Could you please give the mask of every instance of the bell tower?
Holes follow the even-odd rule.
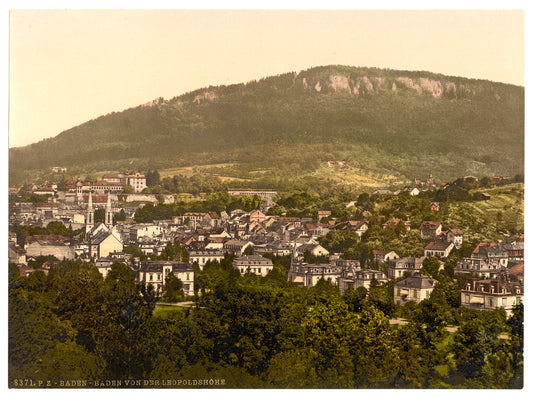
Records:
[[[113,215],[111,203],[110,194],[108,193],[107,197],[107,201],[106,205],[105,212],[104,224],[109,227],[112,227],[113,225]]]
[[[87,210],[86,221],[86,233],[90,231],[93,227],[94,225],[94,211],[92,201],[92,193],[90,190],[89,194]]]

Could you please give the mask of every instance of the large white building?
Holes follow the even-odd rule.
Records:
[[[146,287],[150,284],[154,287],[155,293],[160,296],[163,292],[166,277],[171,273],[172,273],[183,282],[183,291],[186,296],[190,296],[194,295],[194,273],[192,265],[185,263],[174,261],[142,261],[140,267],[138,277],[139,282]]]
[[[258,255],[253,255],[249,256],[244,256],[235,258],[233,262],[233,267],[239,271],[241,275],[247,273],[245,272],[250,272],[260,276],[266,276],[273,268],[273,264],[271,260]]]
[[[461,293],[461,305],[465,307],[481,310],[493,310],[500,307],[504,309],[509,317],[514,306],[523,302],[523,287],[517,282],[509,282],[502,280],[485,280],[469,279],[462,288]]]

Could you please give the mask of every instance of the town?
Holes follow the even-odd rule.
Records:
[[[165,220],[155,220],[151,223],[137,223],[132,220],[136,207],[118,209],[114,204],[126,195],[130,201],[143,200],[157,202],[155,195],[141,194],[146,187],[146,177],[136,169],[122,174],[105,174],[102,180],[91,183],[76,181],[67,182],[65,191],[59,191],[56,184],[47,182],[29,187],[30,192],[36,195],[46,195],[48,201],[40,203],[10,203],[10,224],[45,227],[51,222],[59,222],[73,231],[82,230],[83,239],[57,235],[26,235],[23,245],[19,245],[15,233],[11,231],[9,241],[9,261],[18,265],[21,273],[25,275],[36,270],[30,266],[40,257],[56,257],[40,265],[44,272],[60,264],[60,260],[73,260],[92,261],[105,278],[114,261],[125,262],[135,271],[138,283],[146,286],[151,283],[158,295],[162,294],[166,275],[171,272],[184,283],[183,288],[185,296],[194,296],[194,263],[202,270],[207,262],[221,261],[226,253],[234,256],[233,266],[242,274],[249,272],[265,277],[273,267],[272,261],[261,255],[292,256],[287,280],[303,286],[314,286],[322,278],[339,288],[341,294],[348,288],[369,287],[372,280],[382,284],[405,276],[409,277],[395,285],[394,302],[398,304],[428,298],[436,281],[419,275],[425,259],[432,257],[438,258],[440,270],[452,250],[461,248],[463,236],[461,229],[453,227],[446,231],[440,222],[424,221],[418,228],[420,235],[427,243],[421,257],[400,257],[393,251],[385,248],[372,250],[372,261],[387,264],[382,271],[362,268],[359,260],[342,260],[342,253],[331,253],[319,244],[318,238],[326,235],[332,230],[348,230],[361,238],[370,226],[367,220],[349,220],[345,222],[321,221],[331,217],[331,211],[318,211],[315,218],[267,216],[268,209],[274,205],[275,191],[231,190],[232,195],[258,196],[264,200],[259,209],[248,212],[238,209],[231,212],[190,212]],[[473,276],[462,288],[461,305],[471,308],[489,310],[501,307],[510,315],[513,306],[523,301],[524,251],[523,234],[504,242],[480,242],[469,257],[460,259],[453,273]],[[178,242],[187,252],[188,262],[153,260],[149,258],[161,256],[167,246]],[[418,195],[421,188],[437,188],[431,174],[427,181],[416,180],[413,187],[406,189],[409,195]],[[411,228],[410,221],[392,218],[382,225],[383,229],[397,227],[400,223],[408,232]],[[147,260],[124,252],[124,247],[136,246]],[[305,253],[328,261],[308,264],[305,260]],[[95,212],[103,210],[103,221],[95,222]],[[118,212],[123,211],[123,221],[115,221]],[[440,204],[433,202],[430,209],[437,212]],[[172,203],[174,199],[170,194],[162,200]],[[11,193],[16,193],[21,186],[11,188]],[[125,195],[126,187],[132,190],[133,194]],[[376,191],[383,194],[391,191]],[[448,183],[440,186],[445,189]]]
[[[455,306],[471,310],[500,312],[505,320],[512,318],[515,310],[524,302],[524,230],[498,240],[469,239],[470,226],[439,221],[447,200],[438,203],[434,198],[453,198],[454,189],[461,183],[479,188],[472,197],[482,203],[491,201],[490,189],[512,187],[516,180],[501,177],[485,178],[481,187],[478,177],[468,176],[451,183],[436,183],[431,174],[425,181],[417,179],[410,185],[397,191],[379,190],[369,194],[364,193],[344,204],[344,208],[362,215],[359,219],[347,219],[346,214],[339,218],[332,209],[319,209],[314,216],[300,217],[279,213],[278,200],[288,202],[287,197],[273,190],[241,189],[229,190],[223,194],[238,200],[231,210],[209,211],[194,206],[208,199],[200,199],[168,217],[153,216],[147,223],[141,215],[167,205],[168,209],[183,199],[184,195],[147,193],[146,176],[136,169],[119,174],[104,174],[101,180],[90,182],[78,179],[64,182],[61,187],[52,182],[10,186],[9,221],[9,263],[16,266],[21,277],[29,277],[37,272],[47,275],[56,272],[70,262],[84,263],[96,268],[104,279],[115,272],[118,263],[130,269],[140,292],[150,292],[159,306],[179,302],[185,308],[191,308],[206,299],[201,297],[213,288],[205,285],[205,272],[221,264],[229,264],[240,278],[268,278],[278,274],[291,288],[322,289],[326,283],[340,296],[360,309],[361,297],[369,297],[378,290],[387,297],[381,298],[378,307],[390,317],[390,322],[404,323],[414,305],[422,305],[430,299],[435,289],[441,289],[438,294],[455,294]],[[364,210],[388,201],[402,201],[401,217],[376,217]],[[422,212],[408,214],[413,200],[425,207]],[[253,200],[253,205],[245,210],[235,206]],[[67,169],[57,168],[53,173],[64,173]],[[406,251],[402,245],[414,247]]]

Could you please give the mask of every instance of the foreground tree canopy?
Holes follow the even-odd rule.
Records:
[[[286,259],[273,257],[275,270],[263,278],[248,273],[242,276],[231,267],[231,259],[207,264],[203,271],[197,270],[196,303],[192,308],[173,307],[173,311],[163,314],[156,309],[153,291],[149,288],[141,292],[136,285],[133,272],[125,264],[115,263],[105,279],[91,263],[65,262],[46,276],[40,270],[22,278],[14,264],[9,267],[9,379],[44,379],[49,380],[224,379],[226,388],[462,388],[466,387],[517,388],[522,387],[523,307],[519,306],[508,320],[501,311],[481,312],[459,308],[446,294],[453,296],[453,289],[435,290],[431,297],[420,304],[397,308],[388,297],[389,286],[372,285],[369,289],[348,290],[340,297],[337,288],[322,280],[314,288],[302,288],[287,282]],[[169,279],[165,294],[173,299],[179,287],[179,280]],[[400,315],[409,321],[405,326],[390,325],[389,319]],[[460,325],[456,333],[450,333],[444,328],[448,324]],[[509,339],[498,338],[505,332]]]

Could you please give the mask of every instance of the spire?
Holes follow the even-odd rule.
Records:
[[[108,193],[107,197],[107,201],[106,205],[105,212],[104,224],[107,226],[112,226],[113,224],[113,215],[111,201],[110,194]]]
[[[88,232],[93,228],[94,224],[94,214],[92,200],[92,193],[90,190],[89,194],[87,210],[86,221],[86,232]]]

